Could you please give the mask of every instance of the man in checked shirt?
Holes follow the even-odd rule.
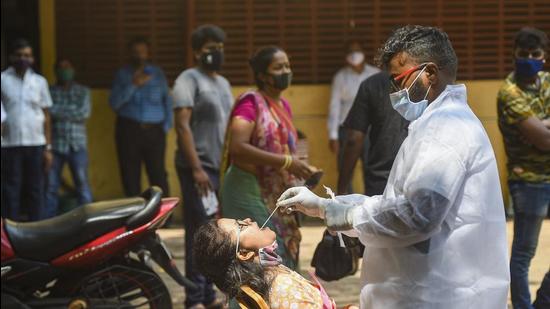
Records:
[[[78,198],[78,204],[83,205],[92,201],[92,196],[88,180],[88,159],[86,126],[85,121],[89,118],[91,110],[90,103],[90,89],[74,81],[75,70],[70,60],[66,59],[59,59],[55,66],[57,84],[50,87],[53,105],[49,110],[52,118],[53,152],[54,157],[52,167],[49,172],[46,196],[46,217],[56,216],[58,209],[58,190],[60,186],[63,167],[67,163],[70,169]]]

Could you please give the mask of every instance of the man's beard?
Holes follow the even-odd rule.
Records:
[[[427,93],[428,89],[423,83],[420,79],[410,88],[409,93],[409,99],[413,102],[418,102],[424,99]]]

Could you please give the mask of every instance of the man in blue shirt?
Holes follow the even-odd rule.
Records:
[[[126,196],[135,196],[141,194],[141,165],[144,161],[150,184],[161,187],[166,195],[169,195],[169,191],[165,166],[166,132],[172,127],[172,103],[169,93],[168,85],[163,70],[150,62],[148,42],[142,38],[136,38],[129,43],[129,49],[131,53],[131,60],[129,64],[121,68],[116,74],[110,98],[110,104],[117,115],[115,136],[121,176]]]

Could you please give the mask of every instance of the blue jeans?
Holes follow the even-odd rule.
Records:
[[[45,214],[43,210],[44,200],[44,186],[46,175],[44,171],[44,146],[23,146],[21,147],[6,147],[1,149],[1,216],[12,220],[19,221],[23,219],[21,215],[22,211],[26,212],[27,216],[30,221],[37,221],[45,218]]]
[[[72,176],[78,199],[78,204],[83,205],[92,202],[92,195],[88,180],[88,154],[86,149],[72,150],[65,154],[54,152],[54,156],[53,163],[48,175],[48,182],[46,196],[46,208],[45,212],[47,217],[53,217],[57,215],[58,209],[58,191],[61,184],[62,171],[65,164],[67,162]]]
[[[185,168],[176,165],[176,169],[178,174],[183,198],[183,214],[185,234],[185,276],[199,287],[196,290],[186,289],[186,295],[185,306],[188,307],[199,304],[208,305],[216,300],[216,293],[211,282],[208,281],[203,275],[199,273],[192,258],[193,244],[193,238],[198,228],[213,217],[208,217],[202,203],[201,198],[196,188],[191,168]],[[219,171],[212,169],[204,168],[209,177],[215,191],[217,192],[219,188]]]
[[[534,308],[531,302],[528,279],[528,273],[531,260],[535,254],[542,223],[547,213],[550,202],[550,184],[546,183],[530,183],[518,181],[510,181],[509,186],[512,197],[515,215],[514,220],[514,234],[510,264],[511,280],[511,296],[514,309],[530,309]]]

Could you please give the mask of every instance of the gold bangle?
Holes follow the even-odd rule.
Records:
[[[288,157],[286,154],[284,157],[284,162],[280,169],[282,170],[286,169],[288,162]]]
[[[283,166],[282,165],[281,170],[284,170],[289,168],[292,163],[292,156],[288,155],[285,155]]]
[[[291,155],[287,155],[288,157],[288,163],[285,169],[287,169],[292,165],[293,159]]]

